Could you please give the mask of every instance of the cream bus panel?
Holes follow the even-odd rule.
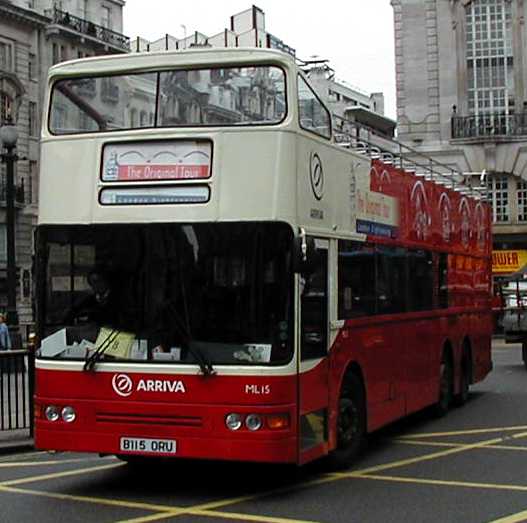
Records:
[[[342,150],[338,147],[316,137],[300,132],[297,136],[297,165],[298,223],[313,232],[338,233],[339,235],[362,236],[356,234],[356,197],[357,187],[369,186],[370,159]]]
[[[82,138],[65,138],[58,140],[42,140],[43,165],[58,165],[57,171],[44,173],[47,183],[40,186],[40,208],[39,223],[74,223],[200,221],[233,220],[237,221],[280,220],[294,223],[296,215],[295,195],[296,189],[295,134],[288,132],[282,132],[275,129],[245,129],[241,130],[224,130],[220,133],[199,133],[191,131],[149,134],[145,136],[140,132],[127,141],[138,143],[160,140],[212,140],[212,177],[201,180],[161,180],[142,182],[102,182],[100,177],[103,146],[112,142],[127,143],[114,136]],[[189,188],[193,187],[210,188],[210,199],[209,203],[185,204],[100,205],[100,192],[104,189],[113,193],[149,186],[158,189],[165,187]],[[61,199],[60,194],[69,196]]]

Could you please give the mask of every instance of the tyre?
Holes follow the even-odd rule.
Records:
[[[461,363],[460,376],[460,389],[458,394],[454,398],[454,402],[456,406],[461,406],[465,404],[468,400],[469,396],[470,380],[470,357],[468,351],[464,349],[463,358]]]
[[[337,447],[328,455],[327,460],[330,469],[337,470],[349,467],[357,455],[364,446],[366,434],[366,404],[364,390],[361,379],[356,374],[351,374],[346,377],[341,389],[339,401],[339,411],[337,421]]]
[[[436,416],[441,417],[445,415],[448,411],[452,401],[453,391],[453,370],[451,360],[446,353],[443,353],[440,366],[439,398],[434,408]]]
[[[522,357],[523,363],[526,369],[527,369],[527,342],[523,342],[522,345]]]

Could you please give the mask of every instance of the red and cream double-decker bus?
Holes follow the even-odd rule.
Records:
[[[40,345],[36,365],[36,448],[114,454],[129,460],[137,455],[301,463],[327,455],[335,465],[346,466],[357,452],[366,434],[400,417],[432,405],[444,414],[454,400],[465,402],[470,384],[483,379],[491,369],[490,248],[490,213],[480,195],[431,169],[411,174],[392,156],[386,163],[349,149],[333,140],[330,114],[292,58],[278,51],[197,49],[181,52],[95,58],[59,64],[51,69],[41,148],[40,212],[36,243],[37,314]]]

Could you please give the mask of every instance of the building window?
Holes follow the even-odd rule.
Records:
[[[38,123],[37,104],[34,102],[29,102],[28,120],[29,134],[32,137],[38,136]]]
[[[518,221],[519,222],[527,222],[527,182],[523,181],[517,181],[517,190],[516,192],[517,196]]]
[[[28,191],[28,195],[27,201],[31,203],[38,203],[38,166],[36,161],[29,161],[29,181],[27,191]]]
[[[67,48],[63,45],[61,45],[60,48],[60,61],[64,61],[68,60]]]
[[[485,125],[492,129],[493,134],[505,134],[507,123],[503,116],[512,113],[514,108],[514,79],[512,41],[512,24],[511,3],[506,0],[474,0],[466,6],[466,47],[468,90],[468,107],[470,115],[493,115],[485,119]]]
[[[28,76],[29,80],[36,80],[37,78],[37,68],[36,55],[30,53],[28,59]]]
[[[101,25],[106,28],[111,29],[111,10],[110,8],[106,6],[102,6],[102,12]]]
[[[0,223],[0,263],[6,264],[7,260],[7,243],[6,224],[4,223]]]
[[[0,91],[0,124],[4,122],[11,116],[12,104],[12,100],[10,96],[6,93]]]
[[[52,48],[52,60],[53,64],[57,64],[60,61],[59,56],[59,46],[55,43],[53,43]]]
[[[489,191],[492,199],[493,217],[493,221],[496,223],[502,223],[509,222],[509,205],[508,184],[508,180],[507,176],[496,176],[489,180]]]
[[[3,41],[0,41],[0,70],[9,71],[13,70],[13,48],[11,43]]]

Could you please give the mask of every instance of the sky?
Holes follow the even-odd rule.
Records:
[[[151,41],[162,37],[167,33],[183,39],[185,30],[187,35],[197,31],[211,37],[230,25],[230,16],[250,8],[254,4],[265,12],[266,30],[296,49],[298,58],[306,60],[314,56],[330,60],[330,65],[336,72],[336,77],[366,92],[383,92],[385,97],[385,115],[395,120],[395,76],[393,22],[393,11],[389,0],[227,0],[127,0],[124,10],[124,34],[134,39],[139,36]]]

